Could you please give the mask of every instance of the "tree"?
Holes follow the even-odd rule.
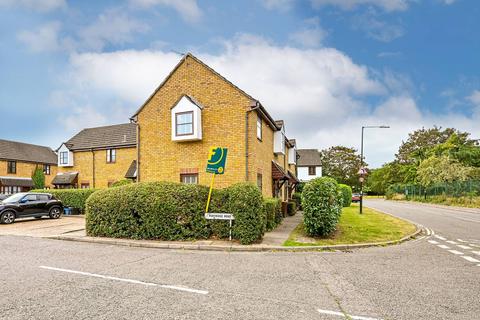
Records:
[[[421,162],[418,168],[418,174],[419,182],[424,186],[429,186],[436,183],[448,183],[456,181],[467,181],[471,176],[472,172],[472,168],[464,165],[446,155],[439,156],[441,157],[432,156]]]
[[[435,147],[446,142],[451,136],[455,134],[460,144],[471,144],[474,140],[469,139],[469,133],[457,131],[459,130],[452,128],[441,129],[443,128],[435,126],[432,128],[426,129],[424,128],[416,130],[409,134],[407,141],[403,141],[396,156],[396,160],[401,164],[417,164],[421,161],[427,159],[429,156],[429,152]]]
[[[334,178],[339,183],[346,184],[350,186],[356,186],[359,184],[358,179],[358,171],[361,166],[361,158],[355,149],[342,146],[335,146],[328,149],[321,150],[320,154],[322,161],[322,167],[323,175]]]
[[[43,171],[40,167],[37,166],[32,174],[32,178],[35,190],[36,189],[44,189],[45,187],[45,175]]]

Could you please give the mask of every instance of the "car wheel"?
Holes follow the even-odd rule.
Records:
[[[49,217],[52,219],[58,219],[60,217],[61,213],[61,209],[58,207],[52,207],[54,208],[50,209],[49,213]]]
[[[0,222],[4,224],[10,224],[14,222],[16,217],[15,218],[15,213],[11,211],[7,211],[2,214],[0,218]]]

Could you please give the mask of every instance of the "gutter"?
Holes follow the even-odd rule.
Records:
[[[140,182],[140,128],[139,124],[137,120],[138,120],[137,116],[133,116],[135,117],[130,118],[132,124],[133,122],[136,126],[136,173],[136,178],[135,180],[137,183]]]

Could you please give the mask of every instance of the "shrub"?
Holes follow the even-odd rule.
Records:
[[[32,175],[32,179],[34,186],[34,188],[38,189],[42,189],[45,188],[45,175],[41,167],[36,167]]]
[[[62,201],[63,205],[66,207],[71,207],[79,209],[83,212],[85,209],[85,205],[86,201],[91,195],[97,191],[96,189],[51,189],[47,190],[44,189],[40,190],[31,190],[34,192],[49,193],[53,195],[58,199]]]
[[[87,235],[94,236],[121,237],[139,239],[184,240],[205,239],[214,236],[223,238],[228,236],[229,230],[228,221],[221,221],[207,220],[203,217],[208,194],[208,188],[204,186],[163,182],[147,182],[132,184],[98,191],[88,199],[86,206],[87,213],[86,222]],[[232,233],[235,239],[239,239],[242,244],[248,244],[260,239],[264,231],[264,219],[261,194],[256,186],[248,184],[238,184],[223,190],[214,190],[209,212],[224,212],[233,213],[235,217]]]
[[[297,192],[292,195],[292,199],[295,201],[297,209],[300,210],[301,210],[301,193],[299,192]]]
[[[117,187],[131,184],[132,183],[134,182],[130,179],[123,179],[118,181],[117,181],[112,184],[111,187]]]
[[[311,236],[324,236],[329,234],[335,230],[342,210],[342,196],[337,183],[334,179],[327,177],[312,179],[306,184],[302,193],[302,203],[304,214],[304,223],[307,234]]]
[[[342,195],[343,203],[342,201],[343,207],[350,207],[352,200],[352,190],[350,186],[343,184],[339,184],[340,192],[341,190]]]
[[[280,205],[281,207],[280,199],[276,198],[266,198],[263,202],[263,206],[265,217],[265,229],[266,231],[270,231],[274,229],[278,224],[277,219],[277,215],[281,217],[280,210]]]
[[[294,201],[289,201],[287,205],[287,212],[289,216],[292,216],[296,214],[297,210],[296,202]]]

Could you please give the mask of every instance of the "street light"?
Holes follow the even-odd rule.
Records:
[[[363,156],[364,150],[363,144],[364,140],[364,129],[377,128],[381,129],[385,129],[390,128],[390,126],[382,125],[378,126],[362,126],[361,139],[361,167],[359,172],[361,176],[360,177],[360,214],[364,213],[363,212],[363,191],[364,175],[366,174],[364,171],[364,154]]]

